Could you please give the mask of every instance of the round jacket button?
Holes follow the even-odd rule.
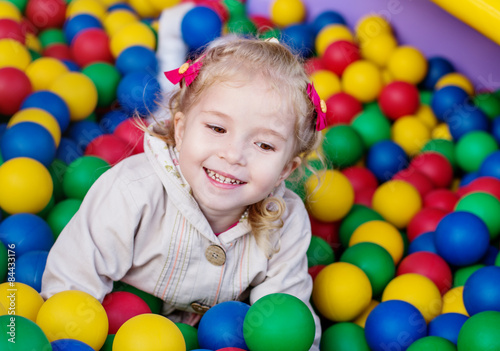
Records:
[[[210,308],[210,306],[204,305],[197,302],[192,302],[191,305],[192,309],[197,313],[202,314],[206,313]]]
[[[205,254],[205,256],[209,262],[213,264],[213,265],[220,266],[224,264],[226,259],[226,255],[224,250],[220,246],[216,245],[211,245],[206,249]]]

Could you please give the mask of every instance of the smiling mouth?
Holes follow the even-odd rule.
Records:
[[[220,183],[225,184],[231,184],[235,185],[246,184],[246,182],[241,181],[237,179],[226,177],[206,168],[204,168],[205,171],[208,176],[212,179]]]

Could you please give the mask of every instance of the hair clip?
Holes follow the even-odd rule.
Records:
[[[175,85],[179,83],[183,78],[188,87],[196,78],[203,64],[203,55],[200,59],[191,65],[191,61],[190,60],[185,63],[178,68],[173,70],[164,72],[165,75],[168,80]]]
[[[273,43],[280,44],[280,43],[278,39],[274,37],[270,37],[270,38],[265,39],[265,42],[269,42]]]
[[[320,131],[327,127],[327,120],[326,115],[327,107],[325,101],[320,98],[312,83],[307,83],[307,93],[309,97],[315,108],[316,114],[317,115],[316,120],[316,131]]]

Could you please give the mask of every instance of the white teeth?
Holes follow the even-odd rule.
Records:
[[[206,172],[209,176],[211,178],[221,183],[230,184],[242,184],[244,183],[238,180],[225,177],[211,170],[207,169],[206,168]]]

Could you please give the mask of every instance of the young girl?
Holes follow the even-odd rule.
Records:
[[[151,125],[145,139],[145,153],[129,157],[102,175],[89,191],[79,210],[58,238],[49,255],[42,283],[42,297],[47,298],[60,291],[72,289],[88,292],[101,301],[112,289],[114,281],[122,281],[161,298],[164,302],[163,313],[178,321],[196,322],[208,308],[224,301],[249,299],[251,304],[264,295],[281,292],[297,296],[309,306],[312,282],[307,270],[306,251],[309,245],[311,234],[307,212],[300,198],[284,186],[284,181],[318,145],[325,120],[324,109],[302,66],[291,52],[276,41],[265,41],[238,38],[230,40],[220,40],[209,47],[197,61],[166,73],[167,78],[180,86],[170,99],[171,121]],[[311,309],[316,321],[316,337],[312,350],[318,350],[321,329],[318,318]]]

